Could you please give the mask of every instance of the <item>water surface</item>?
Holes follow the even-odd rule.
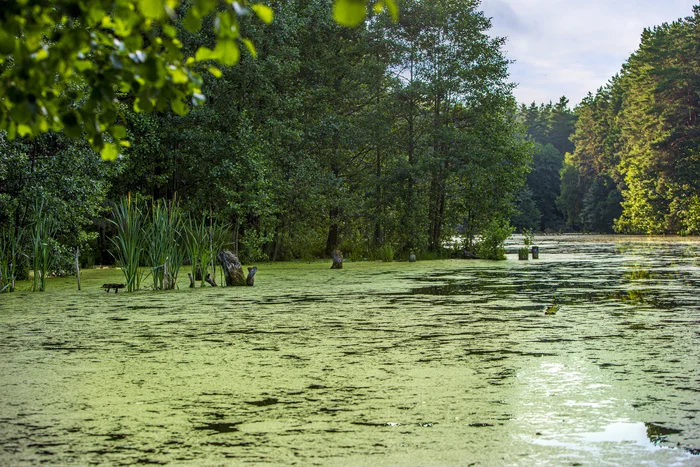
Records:
[[[86,271],[83,292],[76,292],[70,279],[52,280],[47,293],[0,294],[0,464],[186,464],[223,465],[244,463],[318,465],[601,465],[700,465],[700,293],[700,244],[689,240],[540,237],[540,260],[517,261],[516,243],[509,244],[509,260],[500,262],[454,260],[412,263],[347,263],[344,270],[329,270],[330,263],[261,264],[254,288],[198,288],[171,292],[105,293],[100,284],[119,281],[118,271]],[[544,316],[546,305],[559,304],[557,314]]]

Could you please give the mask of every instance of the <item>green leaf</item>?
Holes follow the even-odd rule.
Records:
[[[65,134],[73,138],[78,138],[82,136],[82,131],[77,113],[74,111],[69,111],[61,116],[61,121],[63,125]]]
[[[110,143],[105,143],[101,151],[101,158],[106,161],[113,161],[117,159],[119,153],[117,148],[114,144]]]
[[[200,17],[203,17],[210,13],[217,5],[217,0],[196,0],[195,3],[194,8]]]
[[[273,21],[273,10],[268,6],[260,3],[256,3],[251,6],[251,8],[264,23],[269,24]]]
[[[195,55],[195,57],[196,61],[200,62],[202,61],[213,60],[217,58],[217,54],[216,54],[210,49],[206,47],[200,47],[197,51]]]
[[[172,109],[177,115],[182,116],[186,115],[189,111],[189,110],[188,106],[181,101],[176,99],[171,101],[171,107]]]
[[[15,48],[15,37],[11,34],[7,32],[0,29],[0,54],[9,55],[13,53]]]
[[[398,21],[399,19],[399,9],[397,4],[395,0],[385,0],[385,4],[391,16],[394,21]]]
[[[242,41],[253,58],[257,58],[257,52],[255,47],[252,41],[244,38]]]
[[[360,24],[364,20],[366,12],[366,0],[336,0],[333,9],[334,19],[341,25],[354,27]]]
[[[187,31],[191,33],[195,33],[199,31],[202,26],[202,22],[201,18],[196,15],[194,10],[190,9],[187,13],[184,19],[184,25]]]
[[[208,70],[213,76],[217,78],[221,78],[222,74],[221,70],[215,67],[209,67]]]
[[[165,16],[165,11],[164,4],[162,0],[139,0],[138,5],[139,9],[143,15],[147,18],[152,19],[159,19]]]
[[[226,66],[230,66],[234,65],[238,62],[240,55],[239,49],[234,40],[229,39],[227,40],[220,40],[214,50],[214,54],[215,54],[219,62]]]
[[[109,131],[112,136],[116,139],[121,139],[127,136],[126,128],[122,125],[115,125],[110,127]]]

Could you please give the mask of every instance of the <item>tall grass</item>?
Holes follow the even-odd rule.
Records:
[[[3,230],[0,234],[0,291],[5,290],[12,292],[12,284],[15,278],[18,260],[21,253],[22,238],[25,230],[21,229],[16,230],[10,226],[10,227]]]
[[[139,268],[144,252],[144,234],[145,216],[130,195],[126,198],[121,200],[114,208],[114,220],[110,220],[117,228],[117,236],[111,239],[115,249],[112,254],[120,265],[125,278],[127,291],[131,292],[140,289],[143,273]]]
[[[148,240],[148,258],[150,262],[154,290],[162,290],[175,288],[179,271],[184,261],[185,251],[185,236],[181,211],[174,200],[170,203],[159,201],[153,204],[150,222],[145,233]]]
[[[37,203],[35,207],[35,221],[31,232],[32,236],[32,264],[34,274],[32,288],[33,291],[45,291],[47,276],[54,264],[56,259],[54,244],[55,240],[53,238],[57,229],[56,223],[52,216],[45,212],[44,204]]]

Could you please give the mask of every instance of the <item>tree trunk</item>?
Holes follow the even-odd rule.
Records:
[[[227,286],[243,286],[247,284],[244,276],[242,267],[237,256],[229,251],[225,250],[218,253],[217,258],[221,264],[224,273],[225,281]]]
[[[331,223],[329,229],[327,238],[326,251],[326,255],[332,255],[335,249],[337,249],[339,240],[339,226],[337,220],[339,213],[339,209],[334,207],[330,209],[329,216]]]

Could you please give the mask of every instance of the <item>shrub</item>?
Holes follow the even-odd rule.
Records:
[[[512,234],[514,230],[507,221],[499,220],[491,220],[482,231],[481,238],[476,247],[477,256],[482,259],[497,260],[505,260],[505,250],[504,243],[507,238]]]

